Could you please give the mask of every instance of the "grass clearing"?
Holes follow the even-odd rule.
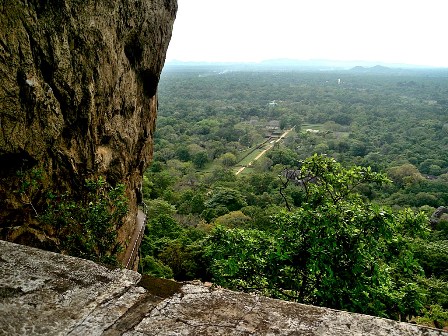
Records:
[[[237,163],[237,166],[246,166],[250,163],[260,154],[266,149],[264,145],[263,147],[255,149],[255,150],[244,158],[244,159]]]

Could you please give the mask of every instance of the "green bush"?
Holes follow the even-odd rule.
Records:
[[[169,267],[165,265],[160,261],[156,259],[152,256],[151,255],[147,255],[140,259],[140,265],[143,274],[147,274],[152,275],[157,277],[166,278],[168,279],[173,278],[173,273],[170,267]]]
[[[270,228],[265,230],[229,229],[218,226],[207,241],[206,254],[209,258],[211,274],[218,284],[235,289],[261,293],[273,297],[380,316],[405,319],[419,314],[423,308],[424,299],[423,290],[411,281],[404,281],[422,273],[421,269],[414,259],[409,241],[403,234],[417,237],[424,234],[426,218],[409,210],[405,210],[397,214],[386,208],[382,208],[366,201],[356,191],[357,185],[374,183],[380,184],[389,182],[386,177],[367,168],[354,167],[347,170],[331,158],[316,155],[304,161],[301,167],[302,176],[314,177],[303,184],[304,193],[301,206],[292,211],[282,211],[271,217]]]
[[[205,270],[202,254],[203,254],[201,243],[204,234],[198,230],[191,228],[182,228],[177,221],[167,214],[163,214],[151,220],[148,224],[140,249],[141,255],[143,255],[140,265],[143,273],[155,276],[168,277],[173,277],[178,280],[190,280],[196,278],[201,278]]]
[[[124,185],[120,184],[114,187],[111,186],[100,176],[97,180],[90,179],[86,180],[81,198],[76,198],[69,194],[58,196],[50,193],[47,201],[48,205],[43,214],[38,217],[40,221],[51,226],[56,233],[60,252],[102,263],[113,265],[117,264],[117,255],[121,250],[121,246],[117,240],[117,229],[122,225],[122,221],[128,210],[127,203],[124,193]]]

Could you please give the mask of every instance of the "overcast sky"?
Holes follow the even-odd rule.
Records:
[[[381,62],[439,66],[448,67],[448,0],[442,0],[195,0],[178,0],[179,7],[172,38],[166,60],[225,62],[248,62],[279,58],[298,59],[364,60]]]

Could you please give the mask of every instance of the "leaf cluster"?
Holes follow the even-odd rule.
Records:
[[[124,185],[120,184],[114,187],[110,186],[103,177],[96,179],[87,179],[84,186],[85,190],[78,199],[69,194],[60,195],[50,194],[47,201],[48,205],[44,213],[38,217],[40,221],[50,226],[59,238],[58,248],[60,252],[106,264],[115,265],[117,255],[121,250],[121,246],[117,240],[117,229],[121,226],[122,221],[128,210],[127,201],[124,195]]]

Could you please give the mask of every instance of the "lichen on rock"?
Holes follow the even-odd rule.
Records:
[[[35,219],[36,213],[45,202],[45,190],[51,190],[76,194],[86,178],[105,176],[111,185],[125,183],[130,212],[119,232],[120,241],[125,242],[132,233],[137,211],[137,195],[143,172],[152,158],[152,143],[157,107],[157,86],[168,46],[177,9],[177,0],[104,1],[96,0],[60,0],[56,1],[26,0],[9,1],[0,1],[0,111],[0,238],[51,249],[53,238],[51,232],[40,226]],[[37,169],[42,172],[40,187],[24,199],[19,193],[21,177]]]

